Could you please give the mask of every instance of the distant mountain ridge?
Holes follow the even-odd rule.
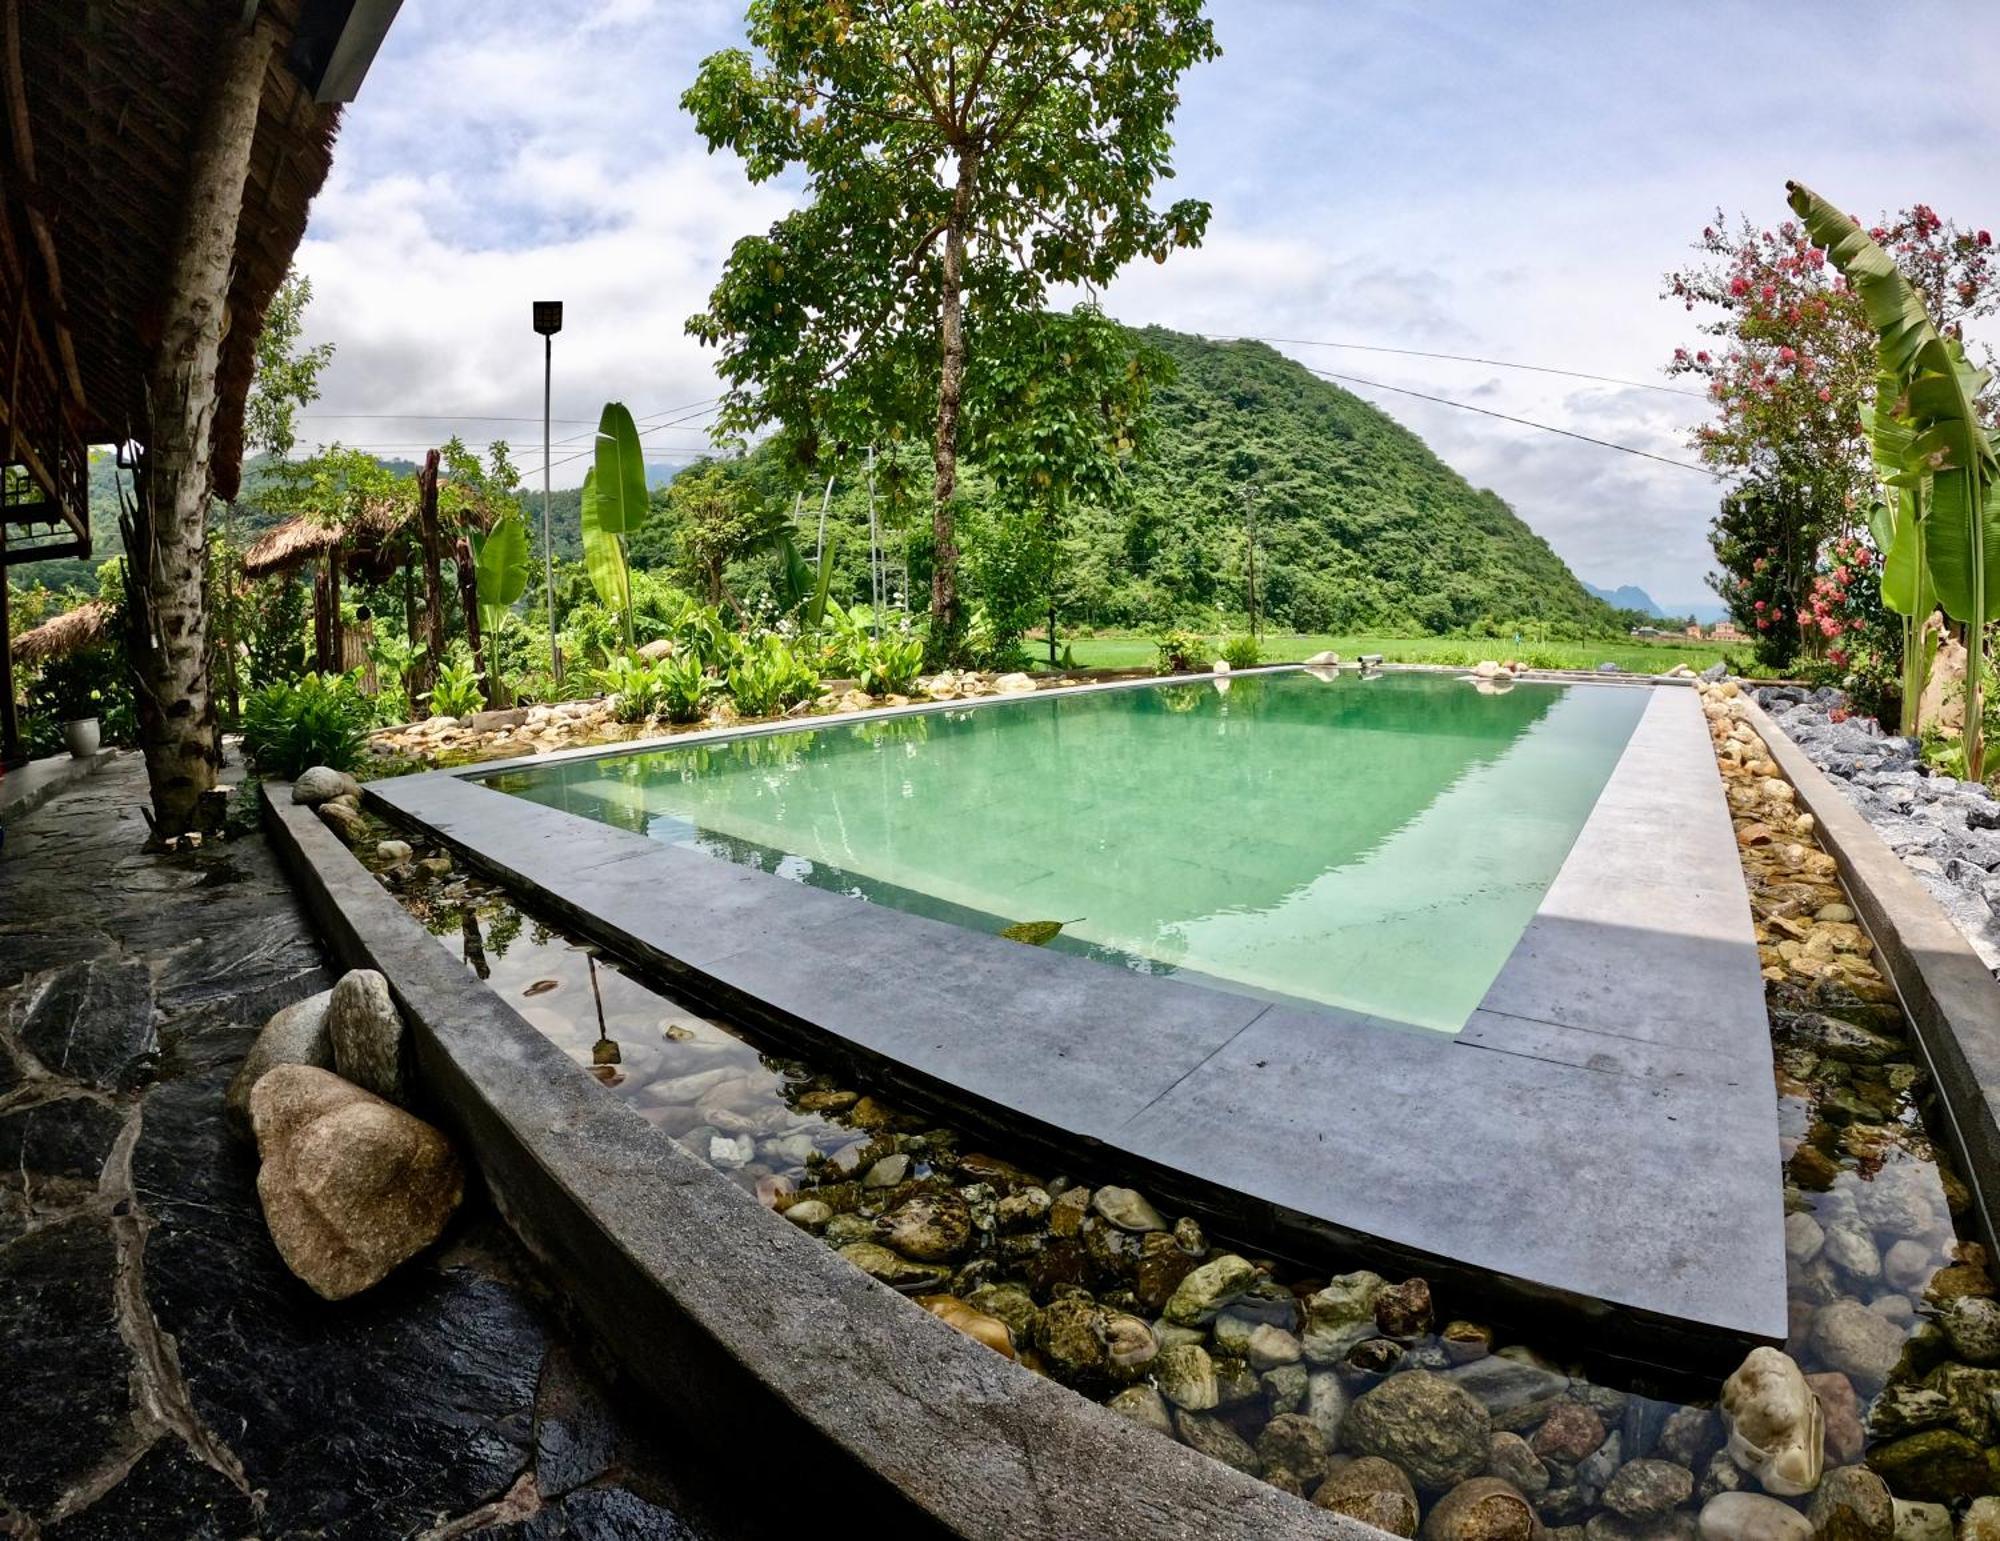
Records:
[[[1631,584],[1614,588],[1605,588],[1581,579],[1586,590],[1615,609],[1636,611],[1657,618],[1665,618],[1667,614],[1645,590]]]

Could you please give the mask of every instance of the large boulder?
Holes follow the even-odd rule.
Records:
[[[292,803],[306,806],[317,807],[337,797],[352,797],[358,803],[361,791],[360,783],[352,775],[324,766],[315,766],[301,772],[292,785]]]
[[[263,1075],[279,1064],[302,1064],[331,1069],[335,1061],[327,1018],[333,992],[328,989],[281,1009],[266,1022],[225,1093],[225,1113],[234,1130],[247,1139],[252,1133],[249,1107],[251,1090]]]
[[[406,1100],[402,1069],[403,1024],[382,974],[373,970],[353,970],[342,978],[332,990],[326,1017],[336,1068],[341,1076],[375,1094],[398,1103]]]
[[[1444,1378],[1419,1370],[1396,1374],[1355,1400],[1340,1430],[1343,1446],[1354,1453],[1381,1456],[1401,1468],[1421,1491],[1441,1492],[1482,1473],[1489,1459],[1492,1429],[1489,1414],[1471,1395]]]
[[[270,1233],[289,1269],[325,1299],[341,1301],[369,1287],[436,1240],[463,1193],[463,1172],[453,1150],[440,1131],[378,1097],[317,1066],[281,1064],[265,1073],[250,1091],[250,1115],[261,1160],[257,1185]]]

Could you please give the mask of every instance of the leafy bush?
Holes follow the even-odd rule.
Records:
[[[483,709],[484,698],[477,673],[468,658],[455,657],[444,663],[428,700],[432,714],[457,718],[467,717]]]
[[[921,669],[923,658],[923,640],[915,635],[892,635],[870,641],[861,659],[861,665],[856,675],[861,689],[871,695],[908,694]]]
[[[362,761],[372,707],[349,678],[308,673],[295,682],[278,681],[254,691],[245,702],[242,727],[244,752],[262,774],[291,780],[310,767],[322,765],[338,770],[352,770]]]
[[[751,717],[772,716],[815,694],[821,681],[818,671],[775,633],[767,633],[744,647],[740,659],[727,670],[728,686],[740,714]]]
[[[678,654],[659,660],[653,668],[659,687],[660,711],[673,723],[686,723],[698,720],[702,715],[708,696],[720,688],[718,682],[707,675],[698,656],[690,652]]]
[[[1239,635],[1226,638],[1221,651],[1222,658],[1233,669],[1247,669],[1257,667],[1262,661],[1261,649],[1256,637],[1249,635]]]
[[[861,677],[862,688],[870,694],[907,694],[915,684],[922,666],[924,643],[917,634],[884,637],[873,646],[868,664]]]
[[[652,661],[631,653],[612,656],[605,668],[594,672],[594,680],[610,697],[614,717],[621,723],[635,724],[657,714],[660,706],[660,685]]]
[[[1165,632],[1157,638],[1157,655],[1156,672],[1163,674],[1189,672],[1196,668],[1206,648],[1206,639],[1197,633],[1179,627]]]

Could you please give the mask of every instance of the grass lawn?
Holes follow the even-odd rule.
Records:
[[[1271,663],[1300,661],[1315,653],[1330,649],[1348,661],[1362,654],[1379,653],[1389,662],[1432,663],[1470,666],[1484,659],[1503,660],[1513,657],[1538,668],[1591,669],[1608,661],[1631,673],[1663,673],[1683,663],[1698,671],[1720,661],[1731,645],[1720,643],[1609,641],[1516,642],[1494,638],[1339,636],[1266,633],[1261,640],[1263,660]],[[1077,637],[1068,641],[1078,667],[1139,667],[1153,663],[1157,649],[1150,635],[1130,634]],[[1046,643],[1031,637],[1025,643],[1037,669],[1046,669]]]

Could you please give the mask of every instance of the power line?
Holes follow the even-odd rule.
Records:
[[[1409,389],[1328,371],[1308,369],[1311,373],[1348,384],[1405,395],[1437,404],[1448,406],[1589,443],[1596,446],[1644,458],[1713,477],[1717,474],[1708,467],[1663,456],[1650,451],[1597,438],[1568,429]]]
[[[1467,363],[1587,380],[1697,399],[1705,399],[1703,393],[1686,389],[1568,369],[1487,358],[1388,346],[1308,339],[1241,336],[1234,340],[1255,341],[1277,345],[1310,346],[1379,353]],[[1220,341],[1232,340],[1219,334],[1200,334],[1209,340]]]

